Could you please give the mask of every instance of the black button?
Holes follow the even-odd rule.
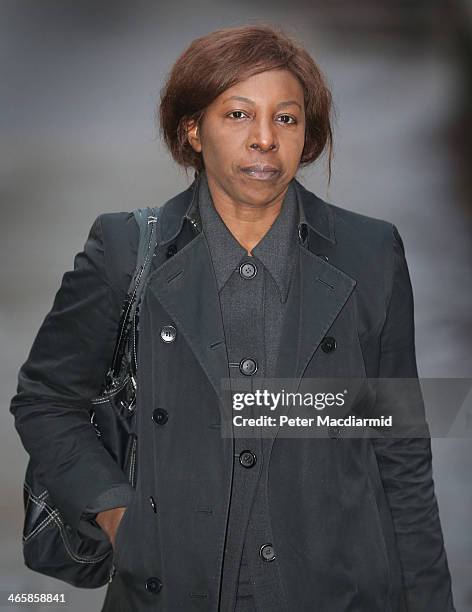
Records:
[[[240,372],[245,375],[248,376],[254,375],[258,368],[256,360],[251,358],[247,358],[240,361],[239,368]]]
[[[249,450],[245,450],[240,453],[239,457],[239,461],[242,466],[246,468],[251,468],[255,465],[257,458],[255,454],[251,451]]]
[[[260,547],[260,555],[263,560],[268,562],[273,561],[276,557],[275,551],[273,546],[269,543],[268,543]]]
[[[241,264],[239,268],[239,272],[242,278],[247,279],[251,279],[255,277],[257,273],[257,269],[256,265],[251,262],[245,262]]]
[[[159,593],[162,588],[162,583],[160,579],[156,577],[151,577],[146,580],[145,585],[146,590],[150,592],[151,593],[155,594]]]
[[[177,332],[176,328],[172,325],[166,325],[161,329],[160,336],[164,343],[170,343],[174,341],[176,337],[177,333]]]
[[[154,513],[157,513],[157,509],[155,501],[153,497],[154,496],[150,496],[149,498],[151,505],[152,508]]]
[[[327,353],[332,351],[336,349],[337,344],[335,338],[331,336],[326,336],[322,341],[321,346],[322,350]]]
[[[159,425],[162,425],[166,423],[168,419],[168,413],[165,409],[159,408],[154,410],[152,414],[152,418],[155,423]]]
[[[327,256],[323,254],[317,254],[317,256],[323,259],[328,262],[329,260],[328,256]]]
[[[168,246],[166,254],[167,258],[169,258],[176,254],[176,253],[178,249],[176,244],[174,243],[173,243]]]

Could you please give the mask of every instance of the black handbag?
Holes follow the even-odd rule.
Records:
[[[156,227],[162,208],[148,208],[133,210],[139,229],[139,242],[136,268],[123,304],[113,356],[100,395],[91,400],[90,421],[103,445],[127,475],[131,486],[136,487],[136,459],[137,437],[134,429],[136,406],[137,368],[137,346],[140,303],[156,245]],[[24,502],[23,553],[25,565],[32,570],[83,588],[96,588],[104,585],[112,579],[114,551],[108,539],[98,540],[72,529],[64,520],[49,493],[35,475],[35,466],[30,459],[27,467],[24,485]]]

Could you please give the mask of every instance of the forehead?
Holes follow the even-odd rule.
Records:
[[[268,101],[278,102],[288,100],[292,100],[297,102],[303,107],[304,95],[303,88],[297,77],[291,71],[284,69],[276,69],[266,71],[256,74],[244,79],[227,89],[219,95],[215,102],[224,103],[229,102],[233,96],[239,97],[243,97],[254,102],[255,104]]]

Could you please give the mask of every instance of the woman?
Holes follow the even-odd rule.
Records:
[[[166,203],[158,228],[158,244],[140,311],[137,416],[137,482],[135,490],[96,438],[88,419],[91,398],[97,395],[111,357],[121,306],[136,260],[137,228],[131,213],[100,214],[72,271],[66,273],[54,303],[21,370],[18,390],[11,407],[24,447],[42,468],[50,494],[72,529],[91,529],[93,519],[114,545],[116,571],[102,610],[222,610],[369,612],[444,612],[453,610],[450,579],[433,484],[429,436],[352,435],[333,425],[326,436],[283,435],[281,426],[265,428],[254,423],[228,436],[223,431],[234,423],[226,410],[225,379],[233,389],[262,390],[265,378],[284,379],[294,391],[313,380],[417,379],[412,290],[401,237],[393,224],[330,205],[306,189],[295,178],[299,168],[314,162],[327,148],[331,162],[330,92],[318,67],[304,48],[281,32],[259,25],[224,29],[195,40],[174,65],[161,96],[160,119],[164,139],[176,163],[196,171],[192,186]],[[395,394],[397,414],[416,415],[424,426],[424,407],[417,394]],[[247,405],[246,417],[260,416],[254,403]],[[370,408],[380,414],[382,391]],[[351,411],[367,407],[363,395]]]

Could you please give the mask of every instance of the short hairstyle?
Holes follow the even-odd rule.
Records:
[[[328,163],[330,180],[333,149],[333,139],[330,119],[332,98],[323,74],[308,52],[298,43],[281,30],[265,25],[248,25],[221,29],[194,40],[174,64],[161,91],[159,114],[159,124],[162,137],[174,160],[181,166],[194,168],[199,173],[204,167],[202,155],[194,150],[187,139],[187,121],[192,120],[198,124],[204,115],[205,109],[225,90],[253,75],[272,69],[288,69],[300,80],[304,91],[306,126],[304,147],[300,161],[301,166],[314,162],[323,152],[327,145],[329,150]]]

